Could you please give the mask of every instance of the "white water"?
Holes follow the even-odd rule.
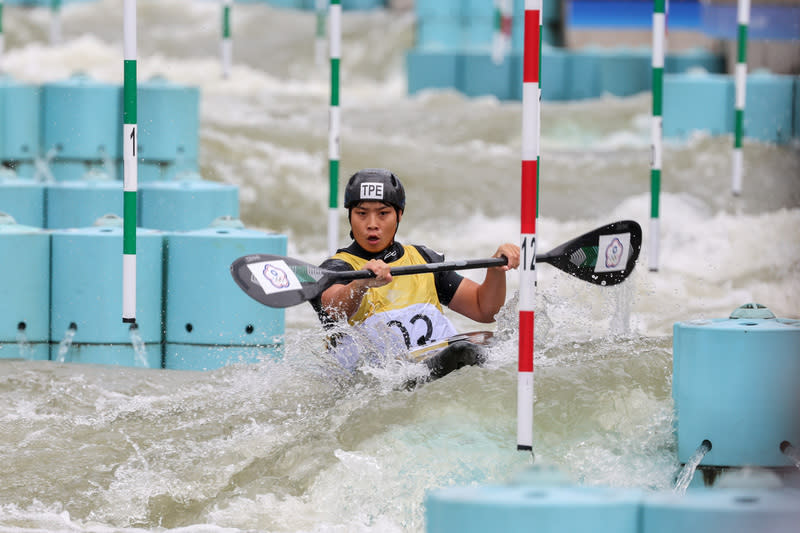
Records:
[[[492,329],[500,339],[485,368],[467,368],[412,392],[397,388],[414,369],[368,369],[354,377],[327,377],[320,328],[309,306],[287,311],[286,359],[204,373],[0,360],[0,530],[118,531],[180,529],[211,531],[423,531],[425,491],[446,485],[505,481],[528,466],[531,456],[515,451],[516,274],[510,274],[509,303]],[[538,269],[534,448],[538,462],[556,465],[572,480],[586,484],[672,490],[678,472],[671,397],[671,331],[675,321],[724,317],[744,302],[759,301],[781,317],[800,318],[800,149],[745,142],[745,180],[741,199],[729,196],[731,138],[697,136],[686,142],[666,142],[661,202],[661,270],[655,275],[642,263],[623,286],[600,288],[580,283],[545,265]],[[314,14],[235,4],[233,13],[234,61],[230,80],[222,80],[218,53],[219,6],[216,2],[139,0],[139,80],[159,74],[174,82],[201,87],[201,173],[204,178],[240,185],[242,218],[248,226],[288,233],[291,255],[319,263],[326,248],[328,72],[314,68]],[[519,239],[520,103],[484,98],[469,100],[449,90],[406,97],[403,52],[413,41],[412,20],[403,14],[345,13],[342,59],[342,181],[359,167],[390,166],[406,184],[409,205],[399,231],[401,241],[430,244],[452,259],[490,256],[499,242]],[[543,102],[539,244],[544,251],[599,225],[621,218],[635,218],[647,232],[649,213],[649,95],[568,103]],[[103,0],[62,9],[63,46],[48,46],[49,10],[4,9],[5,67],[15,78],[35,83],[62,79],[78,69],[100,79],[122,83],[121,9],[117,0]],[[461,331],[486,327],[454,316]],[[347,223],[342,213],[340,237],[345,243]]]

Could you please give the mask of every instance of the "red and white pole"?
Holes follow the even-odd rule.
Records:
[[[521,250],[519,306],[519,346],[517,416],[517,450],[532,450],[533,439],[534,357],[534,308],[536,288],[535,258],[536,254],[536,218],[538,159],[540,150],[540,98],[539,81],[541,0],[525,0],[523,68],[521,192]]]

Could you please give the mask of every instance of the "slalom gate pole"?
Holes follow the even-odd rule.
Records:
[[[231,8],[232,0],[223,0],[222,19],[222,36],[221,49],[222,75],[224,79],[228,79],[230,75],[230,70],[232,62],[232,48],[231,25]]]
[[[651,155],[651,207],[649,257],[649,270],[656,272],[659,267],[660,227],[659,211],[662,157],[663,121],[662,111],[663,99],[663,78],[666,36],[665,0],[654,0],[653,22],[652,81]]]
[[[53,45],[60,44],[61,40],[61,0],[52,0],[50,5],[51,9],[50,40],[50,44]]]
[[[738,0],[737,20],[738,26],[737,63],[735,69],[735,101],[734,134],[732,193],[736,196],[741,195],[743,166],[742,142],[744,126],[744,119],[746,96],[747,64],[747,43],[750,14],[750,0]]]
[[[338,246],[338,188],[340,149],[340,119],[339,96],[341,43],[341,0],[331,0],[329,9],[330,27],[330,64],[331,88],[329,138],[329,199],[328,222],[328,245],[329,255],[334,255]]]
[[[525,0],[523,71],[521,191],[521,248],[519,312],[519,349],[517,405],[517,449],[533,451],[534,310],[536,287],[535,257],[536,253],[536,219],[538,160],[540,148],[540,100],[539,73],[541,33],[541,0]]]
[[[123,0],[123,44],[124,66],[123,107],[123,224],[123,301],[122,320],[126,323],[136,323],[136,231],[138,174],[137,151],[138,142],[137,125],[137,65],[136,0]]]

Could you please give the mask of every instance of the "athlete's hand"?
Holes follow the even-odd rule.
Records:
[[[506,271],[512,269],[516,269],[520,263],[520,247],[511,243],[505,243],[500,245],[495,253],[492,257],[498,257],[505,256],[508,260],[508,264],[500,267],[494,267]]]
[[[376,277],[362,280],[364,282],[364,286],[369,287],[378,287],[386,285],[392,281],[392,276],[390,272],[390,266],[383,261],[373,259],[366,263],[363,268],[365,270],[369,270],[375,273]]]

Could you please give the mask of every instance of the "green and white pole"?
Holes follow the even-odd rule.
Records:
[[[222,38],[221,49],[222,75],[224,79],[228,79],[230,75],[230,71],[232,60],[231,18],[231,8],[232,0],[223,0],[222,19]]]
[[[662,114],[663,96],[663,74],[665,58],[666,29],[665,6],[665,0],[654,0],[653,25],[652,76],[652,110],[651,133],[651,207],[649,257],[649,271],[657,271],[659,267],[660,227],[659,211],[662,158],[663,118]]]
[[[136,323],[136,226],[138,175],[137,152],[137,71],[136,0],[123,0],[123,44],[124,66],[123,107],[123,168],[124,172],[123,189],[123,323]]]
[[[329,136],[329,196],[328,229],[328,245],[329,255],[334,255],[338,247],[338,188],[340,149],[340,116],[339,97],[341,38],[341,0],[331,0],[329,9],[330,27],[330,60],[331,90]]]
[[[320,66],[324,63],[325,49],[325,33],[326,15],[328,0],[316,0],[315,6],[316,20],[315,53],[315,65]]]
[[[511,42],[512,12],[511,0],[495,0],[494,17],[494,25],[492,55],[492,59],[495,64],[502,64],[506,55],[510,49]]]
[[[61,40],[61,0],[51,0],[51,13],[50,36],[50,41],[51,45],[60,44]]]
[[[747,65],[747,40],[750,15],[750,0],[738,0],[738,44],[737,63],[735,69],[735,114],[732,189],[732,193],[737,196],[741,193],[743,166],[742,142],[744,126],[744,118],[746,95]]]

